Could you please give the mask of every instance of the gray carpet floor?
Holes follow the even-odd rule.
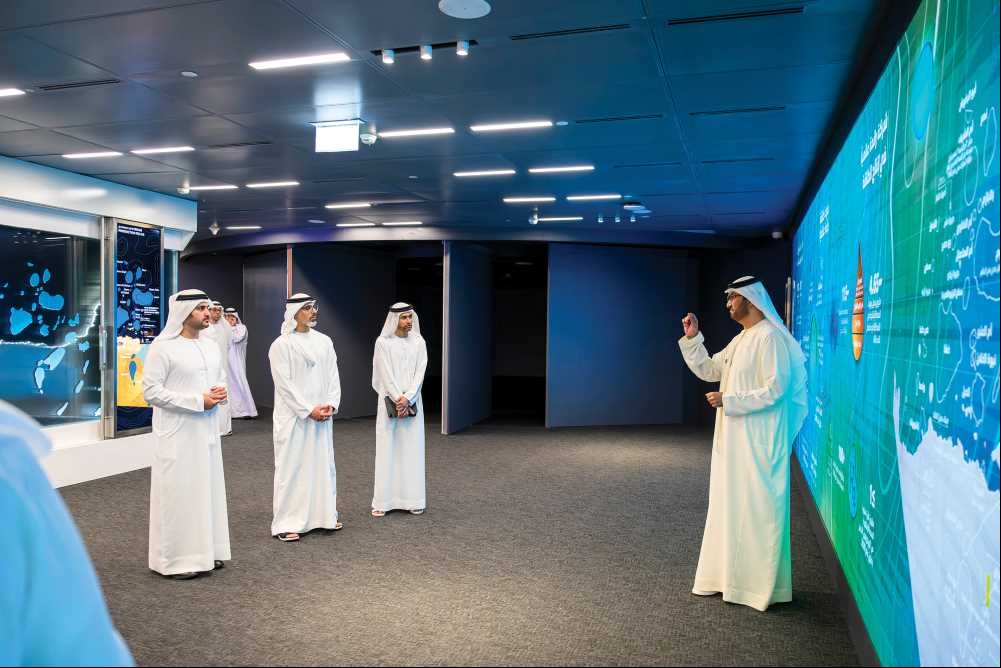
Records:
[[[451,437],[439,436],[439,425],[428,423],[428,513],[421,517],[395,512],[379,520],[369,516],[374,462],[374,421],[368,418],[334,423],[339,505],[345,529],[337,533],[313,532],[297,543],[284,544],[269,536],[273,458],[269,421],[234,421],[235,434],[223,440],[233,557],[227,569],[193,581],[167,581],[146,567],[149,478],[148,469],[61,489],[86,541],[116,624],[141,665],[805,665],[857,665],[857,658],[797,489],[792,492],[793,602],[762,612],[690,594],[708,498],[709,431],[672,427],[646,427],[552,430],[513,420],[488,423]]]

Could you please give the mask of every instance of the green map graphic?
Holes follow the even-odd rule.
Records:
[[[997,1],[925,0],[905,33],[796,233],[794,244],[793,330],[808,357],[810,414],[795,446],[797,455],[881,662],[885,665],[999,665],[999,657],[999,331],[999,265],[999,9]]]

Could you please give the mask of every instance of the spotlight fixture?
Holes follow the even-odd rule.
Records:
[[[216,236],[221,228],[216,221],[212,221],[214,222],[207,227],[213,236]]]
[[[426,44],[424,45],[420,45],[419,49],[420,53],[420,58],[425,61],[429,61],[433,58],[432,52],[432,48],[430,44]]]
[[[468,56],[469,52],[469,40],[458,40],[456,48],[456,52],[458,56]]]
[[[620,223],[621,221],[620,217],[617,213],[614,218],[614,222],[616,223]]]
[[[187,78],[196,78],[200,75],[196,72],[191,70],[180,71],[180,76]]]
[[[775,230],[771,232],[771,237],[776,240],[779,240],[783,238],[783,232],[780,230]]]
[[[635,223],[636,222],[636,218],[635,214],[631,214],[629,219],[631,223]]]
[[[326,222],[326,221],[318,219],[308,219],[307,221],[308,223],[317,224],[322,224]]]
[[[382,49],[382,62],[385,64],[390,65],[395,63],[395,51],[392,49]]]
[[[603,224],[604,222],[604,220],[603,215],[599,214],[597,218],[597,223],[599,224]]]

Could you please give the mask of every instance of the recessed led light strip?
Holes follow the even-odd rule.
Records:
[[[564,166],[541,167],[531,168],[527,171],[534,174],[560,173],[577,172],[587,172],[592,171],[595,169],[594,165],[570,165]]]
[[[100,151],[96,152],[72,153],[66,154],[62,154],[62,157],[68,159],[92,159],[99,158],[118,157],[124,155],[120,152],[114,151]]]
[[[238,189],[238,186],[234,185],[230,185],[213,185],[191,186],[188,187],[187,190],[192,191],[202,191],[225,190],[231,190]]]
[[[254,189],[282,187],[290,187],[299,186],[301,182],[294,180],[286,180],[284,181],[263,182],[247,183],[246,187]]]
[[[148,148],[131,150],[130,152],[136,155],[162,154],[187,152],[195,151],[195,148],[190,146],[173,146],[171,147]]]
[[[375,227],[375,223],[337,223],[336,227],[344,228],[367,227]]]
[[[423,225],[423,221],[402,221],[398,222],[387,222],[381,224],[387,226],[416,226]]]
[[[379,132],[378,136],[382,138],[393,138],[436,135],[454,134],[455,130],[451,127],[434,127],[430,128],[423,128],[402,130],[383,132]]]
[[[325,205],[325,208],[330,209],[340,209],[363,208],[371,207],[371,202],[343,202],[341,203],[333,203]]]
[[[278,59],[250,62],[249,66],[257,70],[268,70],[304,66],[346,62],[351,60],[350,56],[342,52],[337,52],[333,53],[328,53]]]
[[[493,176],[512,175],[516,174],[516,170],[512,169],[498,169],[494,170],[486,170],[470,171],[454,172],[453,176],[461,178],[476,177]]]
[[[567,201],[598,201],[619,200],[622,196],[619,194],[594,194],[590,195],[573,195],[565,197]]]
[[[236,225],[232,226],[226,226],[226,230],[254,230],[261,229],[261,225]]]
[[[584,220],[582,216],[564,216],[562,217],[541,217],[537,218],[537,222],[576,222]]]
[[[481,124],[469,126],[471,130],[478,133],[541,128],[552,127],[553,123],[551,120],[539,120],[535,121],[530,121],[503,123]]]
[[[556,197],[548,196],[519,196],[517,197],[504,197],[502,202],[510,204],[535,203],[548,203],[555,202]]]

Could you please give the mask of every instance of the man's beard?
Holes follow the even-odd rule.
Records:
[[[749,314],[749,304],[745,301],[740,304],[741,305],[732,309],[731,318],[735,321],[739,321],[745,317]]]

